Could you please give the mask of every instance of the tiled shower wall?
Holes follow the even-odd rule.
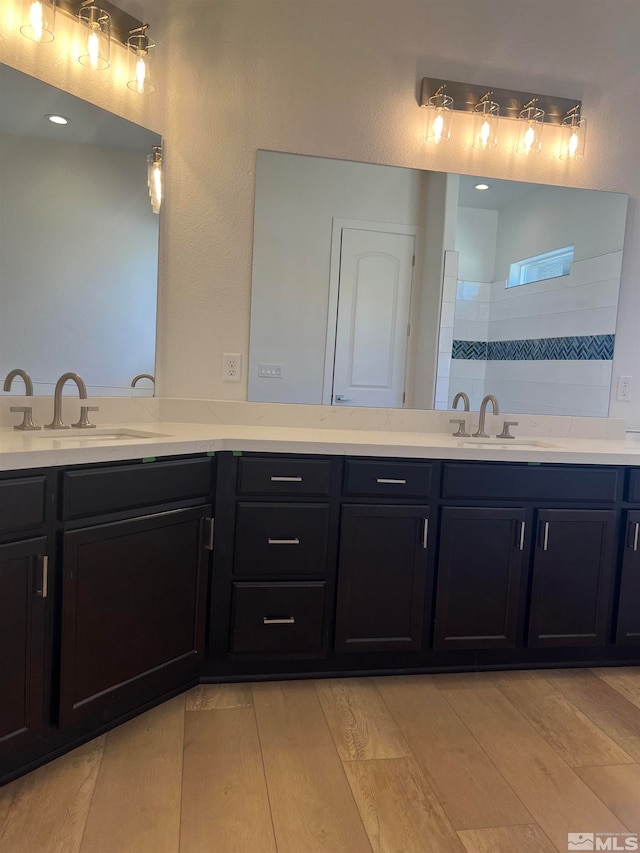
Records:
[[[503,280],[489,284],[458,281],[453,328],[453,356],[450,367],[449,404],[457,390],[466,390],[473,408],[477,408],[486,392],[497,396],[504,411],[544,414],[566,414],[606,416],[608,412],[612,346],[616,323],[618,293],[622,251],[577,261],[573,264],[570,275],[507,289]],[[513,346],[520,358],[499,358],[498,346],[485,350],[459,342],[525,341],[539,343]],[[567,352],[577,358],[562,358]]]

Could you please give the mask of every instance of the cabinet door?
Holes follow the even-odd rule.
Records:
[[[593,646],[605,644],[610,606],[610,588],[613,571],[616,511],[577,510],[539,510],[538,516],[537,538],[534,557],[529,630],[529,647]]]
[[[208,553],[203,545],[202,520],[208,513],[209,507],[197,507],[83,529],[64,534],[61,697],[60,718],[62,723],[73,722],[86,716],[99,714],[108,717],[110,705],[123,697],[138,705],[158,694],[161,679],[183,673],[188,681],[203,660]]]
[[[0,757],[20,748],[42,736],[44,724],[44,707],[43,678],[45,658],[44,635],[45,601],[47,591],[46,538],[40,538],[0,547]]]
[[[426,574],[428,519],[429,510],[426,506],[345,505],[342,510],[335,644],[336,651],[361,652],[395,650],[417,650],[421,648]]]
[[[525,536],[525,509],[444,507],[442,513],[438,570],[434,648],[439,649],[511,648],[516,647]]]
[[[623,555],[616,639],[617,644],[640,645],[640,511],[630,511],[627,515],[627,521]]]

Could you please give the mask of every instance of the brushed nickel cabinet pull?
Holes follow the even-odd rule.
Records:
[[[273,617],[263,616],[263,625],[290,624],[295,624],[295,617],[291,616]]]
[[[522,521],[520,527],[519,548],[520,552],[524,550],[524,544],[525,534],[526,522]]]
[[[634,525],[633,549],[633,551],[638,551],[638,545],[640,526],[640,522],[635,522]]]
[[[301,543],[298,537],[290,539],[280,539],[268,538],[268,544],[273,545],[297,545]]]
[[[270,479],[273,482],[302,482],[304,477],[299,476],[271,476]]]
[[[543,546],[543,550],[546,551],[548,550],[549,532],[549,521],[544,523]]]
[[[380,484],[393,484],[395,485],[406,484],[406,479],[379,478],[376,478],[376,482]]]
[[[214,518],[202,518],[203,529],[204,547],[206,550],[213,551],[214,545],[214,526],[215,522]]]
[[[425,517],[423,520],[422,543],[422,547],[426,550],[428,546],[428,539],[429,519]]]
[[[41,590],[38,591],[38,594],[45,600],[48,596],[48,556],[44,555],[42,558],[42,579]]]

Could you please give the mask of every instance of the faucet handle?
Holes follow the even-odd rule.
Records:
[[[34,424],[33,419],[33,411],[31,406],[10,406],[10,412],[18,412],[23,413],[23,419],[21,423],[14,426],[14,430],[32,431],[41,429],[41,427]]]
[[[98,411],[100,407],[96,406],[81,406],[80,411],[80,418],[78,422],[72,424],[72,427],[77,428],[94,428],[97,426],[89,422],[88,412],[93,411]]]
[[[518,426],[520,422],[511,422],[505,420],[503,423],[503,431],[495,437],[502,439],[514,439],[515,437],[509,433],[509,427],[514,426]]]
[[[455,437],[469,437],[469,435],[466,431],[466,419],[450,419],[450,424],[458,424],[458,430],[451,434]]]

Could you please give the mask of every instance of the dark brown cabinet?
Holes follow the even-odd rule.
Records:
[[[183,673],[185,684],[196,672],[204,651],[208,555],[204,525],[210,506],[196,506],[118,522],[93,526],[65,533],[63,537],[61,679],[60,720],[64,725],[92,715],[109,715],[109,708],[126,695],[139,705],[158,693],[162,678]]]
[[[616,642],[622,645],[640,645],[640,511],[634,510],[627,513],[622,562]]]
[[[335,638],[335,650],[341,652],[392,651],[408,651],[421,649],[425,601],[429,506],[415,506],[349,504],[342,507],[341,530],[338,569],[338,587]]]
[[[443,507],[441,516],[434,640],[434,649],[515,648],[518,637],[518,619],[525,562],[525,509],[519,508]]]
[[[542,509],[537,512],[536,542],[534,550],[528,645],[534,647],[598,646],[606,643],[611,607],[610,589],[614,570],[616,515],[615,510],[576,510]]]
[[[0,758],[42,737],[45,721],[44,696],[45,648],[45,613],[47,586],[46,538],[42,537],[0,546]]]

